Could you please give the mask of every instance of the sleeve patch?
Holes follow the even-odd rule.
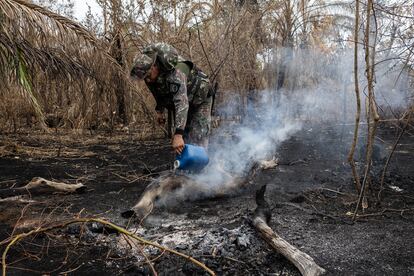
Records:
[[[170,92],[174,94],[175,94],[179,91],[180,87],[180,84],[174,83],[170,83]]]

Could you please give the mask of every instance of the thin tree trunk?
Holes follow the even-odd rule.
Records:
[[[368,84],[368,114],[367,118],[368,128],[368,134],[366,154],[364,178],[358,200],[353,217],[354,221],[361,202],[363,201],[364,210],[367,206],[365,195],[369,185],[370,174],[372,157],[372,153],[379,117],[376,106],[373,83],[374,77],[375,55],[375,48],[377,33],[376,28],[373,35],[373,39],[370,38],[371,34],[370,26],[372,20],[377,29],[374,7],[373,9],[373,0],[368,0],[367,9],[367,18],[365,34],[365,50],[366,72]]]
[[[128,122],[126,106],[125,95],[126,86],[122,79],[122,76],[118,76],[118,73],[116,77],[117,79],[117,84],[115,92],[117,100],[117,113],[118,117],[125,126]],[[124,67],[123,49],[122,44],[122,39],[121,34],[118,30],[115,36],[115,50],[114,48],[115,60],[116,58],[118,64],[122,67]]]
[[[354,76],[355,90],[357,109],[356,113],[355,122],[353,142],[350,151],[348,155],[348,161],[351,167],[355,185],[358,192],[361,192],[361,187],[359,175],[357,171],[354,159],[354,154],[358,139],[358,135],[360,119],[361,111],[361,104],[359,88],[358,67],[358,42],[359,20],[359,0],[356,0],[355,22],[354,39]]]

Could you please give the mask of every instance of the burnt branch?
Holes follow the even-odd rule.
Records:
[[[293,264],[298,268],[302,275],[307,276],[313,276],[322,275],[325,273],[325,269],[316,264],[312,257],[296,248],[281,237],[270,228],[268,224],[270,222],[271,214],[270,208],[264,197],[266,189],[266,185],[256,192],[256,199],[257,207],[253,215],[253,225],[267,243],[277,252],[284,256]]]

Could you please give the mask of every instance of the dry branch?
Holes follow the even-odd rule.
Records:
[[[324,274],[326,272],[323,268],[316,264],[312,257],[296,248],[281,237],[270,228],[268,224],[271,218],[270,209],[264,197],[266,186],[265,184],[261,189],[256,192],[256,198],[257,208],[254,213],[253,221],[252,222],[254,226],[259,232],[265,241],[276,251],[284,256],[293,264],[298,268],[302,275],[307,276],[315,276]]]
[[[81,183],[73,184],[68,184],[61,182],[50,181],[40,177],[34,177],[29,183],[22,187],[4,189],[0,189],[0,198],[15,196],[22,195],[33,195],[55,193],[67,193],[82,192],[86,190],[86,186]]]

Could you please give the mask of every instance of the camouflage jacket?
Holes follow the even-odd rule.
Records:
[[[190,105],[196,105],[200,104],[205,100],[197,96],[197,92],[200,88],[201,83],[209,83],[208,77],[190,61],[187,61],[177,54],[175,49],[170,45],[162,43],[158,43],[149,46],[144,49],[144,53],[149,53],[161,49],[157,54],[162,56],[159,62],[160,73],[156,81],[152,83],[146,82],[157,103],[156,110],[162,112],[165,108],[171,110],[175,110],[175,125],[177,132],[184,132],[187,120],[188,113]],[[188,75],[176,68],[179,63],[185,63],[189,68],[189,73]]]

